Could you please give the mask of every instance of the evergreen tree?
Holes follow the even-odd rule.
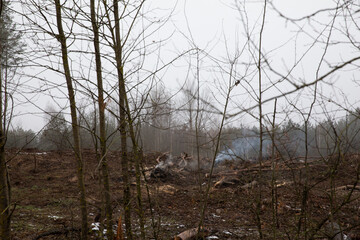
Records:
[[[19,65],[22,59],[22,54],[24,50],[24,44],[21,39],[22,33],[16,29],[16,25],[13,20],[13,16],[11,14],[10,1],[6,0],[2,2],[2,10],[0,18],[0,62],[3,76],[6,71],[12,70],[12,74]]]
[[[40,140],[40,148],[44,150],[53,150],[62,151],[70,149],[71,130],[65,119],[64,115],[61,113],[54,113],[56,114],[51,114],[49,119],[43,132],[42,133]]]
[[[21,41],[21,33],[16,30],[16,26],[11,15],[10,1],[6,0],[0,0],[0,118],[1,123],[0,126],[0,239],[5,240],[11,239],[10,231],[11,213],[10,205],[11,201],[10,196],[10,187],[6,163],[5,149],[7,129],[11,118],[10,116],[12,111],[9,104],[10,94],[16,89],[10,85],[15,75],[16,70],[19,66],[24,45]]]

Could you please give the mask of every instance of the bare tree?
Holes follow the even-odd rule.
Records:
[[[80,137],[78,122],[76,105],[75,94],[68,59],[68,52],[66,38],[62,25],[62,6],[59,0],[55,0],[56,16],[58,34],[55,36],[61,45],[61,52],[62,60],[67,87],[68,91],[68,95],[70,104],[71,118],[72,128],[74,144],[74,151],[76,159],[77,165],[77,169],[78,187],[80,192],[80,196],[81,220],[81,239],[87,239],[88,230],[87,215],[87,209],[85,197],[84,172],[84,167],[81,150]]]
[[[92,29],[94,36],[93,42],[95,51],[96,71],[97,82],[98,96],[97,100],[98,102],[99,115],[100,145],[100,163],[101,165],[104,188],[103,194],[105,195],[105,211],[107,222],[107,235],[108,239],[113,239],[112,220],[112,212],[110,190],[108,169],[107,162],[107,148],[105,118],[105,109],[104,92],[102,74],[102,69],[99,36],[99,22],[97,18],[95,5],[95,1],[91,0],[90,5]]]
[[[225,125],[225,121],[231,96],[232,91],[236,85],[235,86],[236,79],[235,81],[236,66],[238,59],[239,61],[240,54],[236,53],[232,59],[229,59],[227,72],[228,74],[228,78],[226,86],[224,89],[224,104],[222,116],[221,121],[218,132],[214,141],[215,143],[215,147],[213,155],[209,172],[209,179],[203,196],[203,200],[200,215],[198,230],[198,235],[201,229],[204,225],[204,221],[207,208],[211,185],[212,177],[216,161],[217,155],[219,151],[220,143],[221,138],[223,129]],[[221,65],[220,68],[224,68]]]

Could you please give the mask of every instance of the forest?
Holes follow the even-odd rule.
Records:
[[[195,239],[360,239],[360,107],[359,102],[360,26],[360,5],[358,1],[330,0],[316,3],[306,0],[302,3],[281,0],[169,1],[136,0],[132,1],[82,0],[0,0],[0,240],[21,239],[109,239],[113,240],[150,239],[190,240]]]

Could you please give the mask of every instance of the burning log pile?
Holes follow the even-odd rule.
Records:
[[[179,157],[174,157],[167,152],[160,155],[156,160],[157,164],[154,168],[150,169],[150,178],[164,180],[174,175],[184,171],[189,171],[187,172],[198,170],[198,162],[186,153],[182,153]],[[199,166],[201,170],[208,167],[210,164],[207,159],[202,159]]]

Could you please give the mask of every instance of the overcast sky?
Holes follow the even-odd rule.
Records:
[[[233,57],[238,50],[243,48],[247,40],[244,29],[244,23],[241,17],[241,10],[246,10],[242,14],[247,16],[249,29],[254,29],[252,33],[254,40],[258,39],[263,9],[264,1],[245,1],[246,5],[239,5],[240,2],[229,0],[220,1],[216,0],[195,0],[187,1],[159,0],[157,1],[148,1],[147,9],[156,8],[162,9],[158,13],[168,14],[173,10],[172,18],[159,32],[153,35],[154,41],[174,33],[161,50],[161,58],[165,62],[183,51],[195,46],[217,59],[222,60]],[[295,24],[282,18],[268,5],[263,36],[263,50],[271,63],[278,70],[284,73],[296,63],[301,57],[301,62],[292,72],[293,77],[309,83],[315,79],[317,69],[324,50],[324,45],[318,44],[310,48],[320,31],[325,30],[323,35],[327,37],[326,24],[331,23],[333,11],[320,14],[315,17],[316,22],[301,21]],[[357,106],[359,87],[355,84],[359,77],[359,73],[353,69],[348,68],[332,78],[326,80],[333,85],[321,85],[321,94],[334,99],[340,104],[345,103],[344,96],[349,100],[349,105]],[[290,0],[276,0],[272,2],[280,12],[290,18],[300,18],[322,9],[335,7],[337,2],[329,0],[304,1]],[[161,76],[165,85],[169,91],[175,92],[186,81],[196,78],[194,71],[187,73],[189,58],[177,62]],[[200,80],[205,91],[213,92],[213,98],[218,94],[216,90],[227,84],[225,76],[215,74],[213,70],[214,62],[202,54]],[[39,109],[28,105],[17,110],[23,114],[34,111],[40,113],[35,116],[31,114],[14,119],[14,124],[29,129],[39,130],[44,124],[44,116]],[[330,48],[325,56],[329,63],[336,63],[350,59],[358,54],[353,48],[340,45]],[[256,104],[246,93],[246,86],[240,87],[233,91],[234,100],[232,104],[232,112],[237,112],[236,105],[240,101],[247,107]],[[37,96],[32,101],[43,108],[49,105],[56,106],[49,97]],[[306,108],[311,100],[312,88],[302,93],[302,100],[296,103],[302,107]],[[279,85],[280,89],[275,88],[263,94],[268,98],[274,95],[291,89],[291,85]],[[250,53],[243,53],[238,61],[243,62],[249,61]],[[61,77],[47,73],[45,77],[56,78],[58,82],[66,82]],[[328,72],[329,68],[325,63],[320,70],[320,75]],[[244,123],[250,123],[254,120],[250,117],[243,117]],[[331,39],[341,38],[340,34],[334,31]],[[329,104],[327,111],[336,109],[336,105]],[[341,17],[336,22],[336,26],[342,26]],[[273,108],[270,102],[267,106],[268,113]],[[238,76],[244,68],[238,67]],[[34,69],[28,69],[24,71],[30,74]],[[287,101],[281,103],[286,110]],[[247,81],[253,81],[255,90],[257,88],[254,79]],[[303,32],[299,32],[299,28],[303,28]],[[192,59],[192,69],[195,65]],[[291,98],[298,98],[296,94]],[[321,113],[321,109],[317,109],[317,112]],[[221,96],[217,99],[221,102]],[[224,69],[228,69],[224,64]],[[155,56],[151,57],[155,60]]]

